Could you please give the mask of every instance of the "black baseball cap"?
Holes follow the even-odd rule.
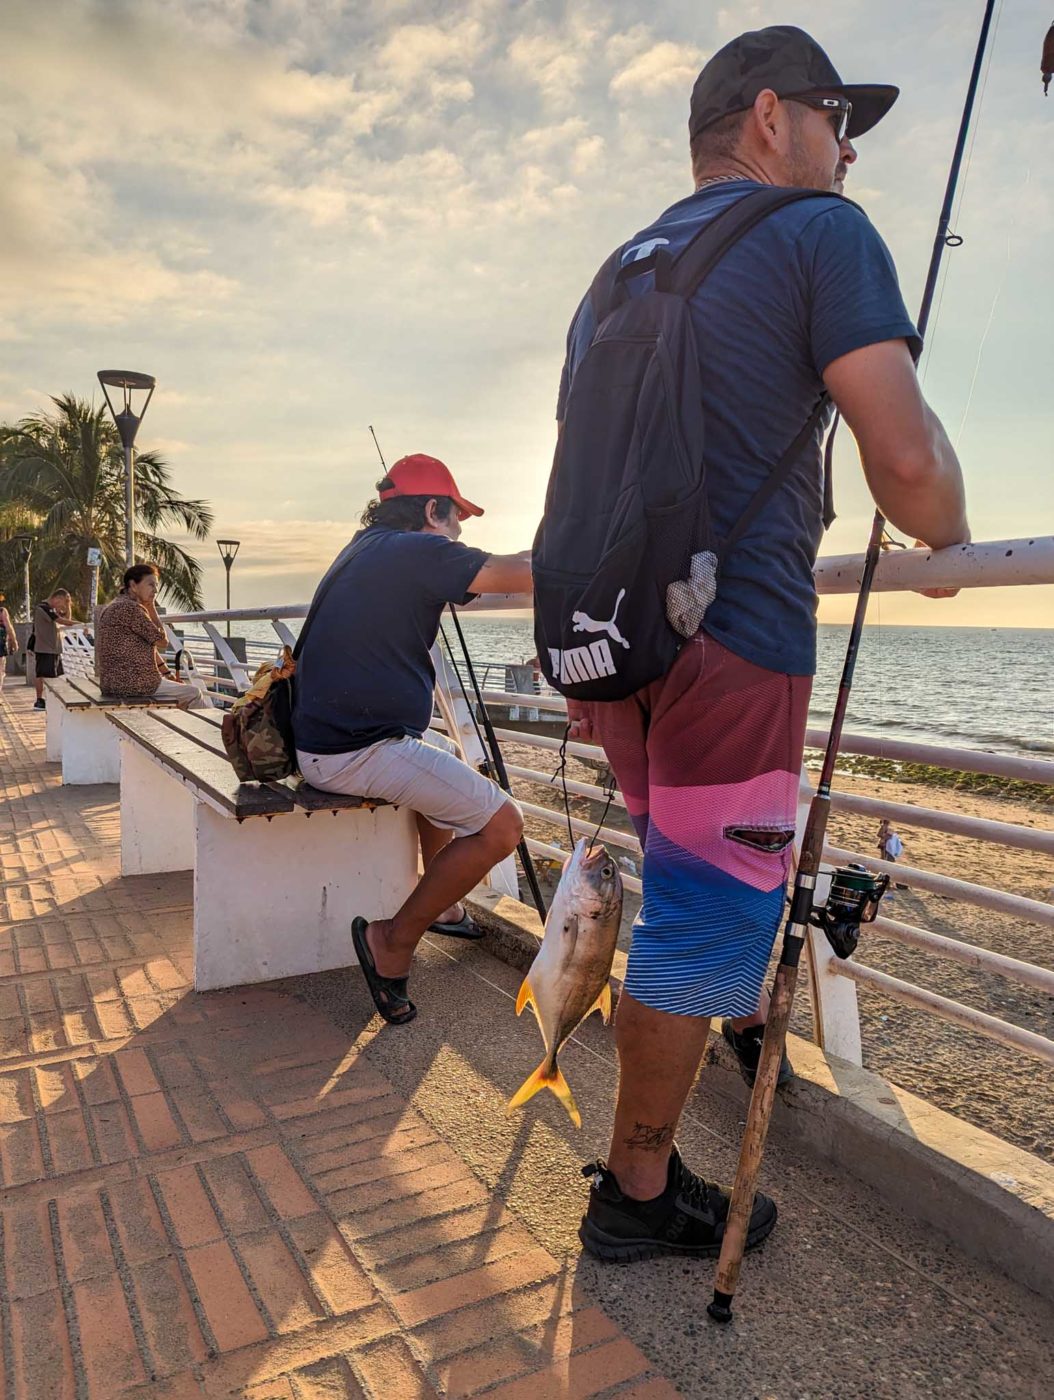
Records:
[[[808,33],[794,26],[771,26],[739,35],[711,57],[698,76],[692,92],[689,123],[690,139],[714,121],[750,108],[761,91],[771,88],[780,98],[819,92],[844,95],[853,105],[847,135],[854,139],[871,129],[887,113],[899,95],[899,88],[891,85],[845,84],[823,49]]]

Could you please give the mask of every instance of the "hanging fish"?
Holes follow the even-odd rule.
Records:
[[[1054,72],[1054,21],[1046,34],[1043,46],[1041,64],[1041,71],[1044,95],[1048,95],[1049,86]]]
[[[609,978],[621,921],[623,894],[622,880],[614,860],[602,846],[592,846],[582,837],[565,866],[546,921],[543,942],[521,986],[516,1005],[517,1016],[530,1003],[540,1027],[547,1055],[507,1104],[509,1114],[545,1087],[551,1090],[563,1104],[576,1127],[581,1127],[581,1116],[556,1058],[562,1045],[593,1010],[600,1010],[607,1024],[612,1006]]]

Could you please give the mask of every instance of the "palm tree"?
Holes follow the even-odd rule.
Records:
[[[68,394],[52,398],[56,411],[24,417],[17,425],[0,427],[0,535],[14,532],[3,528],[5,518],[35,521],[33,563],[36,596],[45,596],[56,587],[68,587],[86,614],[91,583],[86,551],[94,546],[102,551],[99,584],[101,598],[117,593],[125,564],[123,453],[118,435],[103,406],[97,409],[87,401]],[[195,539],[207,540],[214,518],[207,502],[185,499],[172,488],[169,467],[158,452],[146,451],[136,453],[136,558],[157,563],[162,575],[162,597],[187,610],[202,608],[201,567],[189,552],[156,533],[166,525],[179,526]],[[14,547],[0,542],[0,587],[15,563]]]

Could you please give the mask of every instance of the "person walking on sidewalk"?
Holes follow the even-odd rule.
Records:
[[[583,1169],[593,1182],[580,1235],[587,1252],[612,1262],[663,1254],[716,1255],[720,1245],[730,1192],[688,1169],[674,1144],[678,1123],[700,1065],[712,1017],[730,1017],[737,1028],[764,1022],[759,1007],[768,960],[783,913],[815,650],[814,563],[822,533],[824,492],[820,444],[830,409],[803,435],[826,390],[858,440],[867,484],[886,517],[936,549],[969,540],[961,472],[947,435],[920,393],[914,362],[922,345],[901,296],[891,255],[862,210],[839,197],[857,154],[854,142],[883,118],[899,93],[893,86],[846,85],[816,41],[797,27],[775,26],[738,36],[709,60],[693,88],[688,126],[695,189],[624,245],[612,266],[679,254],[707,222],[765,185],[830,192],[785,204],[742,235],[691,295],[689,310],[698,352],[706,449],[706,496],[717,539],[724,539],[800,436],[803,444],[783,480],[723,559],[701,629],[683,643],[667,673],[626,699],[570,705],[574,732],[602,743],[642,840],[644,900],[633,937],[616,1025],[620,1075],[609,1157]],[[564,418],[575,414],[575,375],[597,333],[595,306],[587,295],[571,324],[559,403],[557,464],[563,471]],[[748,1249],[764,1239],[776,1223],[776,1203],[758,1192],[750,1222]],[[630,298],[654,289],[654,274],[648,271],[623,279]],[[587,461],[575,455],[570,471],[582,461],[579,499],[590,500]],[[594,393],[602,361],[592,356]]]
[[[99,613],[96,641],[96,661],[100,688],[105,695],[123,698],[151,698],[161,701],[175,701],[182,709],[211,709],[213,703],[200,684],[179,681],[169,669],[161,654],[167,640],[155,603],[160,577],[159,567],[151,563],[138,563],[124,572],[122,592]]]
[[[481,936],[461,902],[485,874],[514,850],[523,831],[520,809],[504,791],[462,760],[449,739],[431,730],[435,675],[430,655],[445,605],[469,602],[477,593],[530,593],[532,582],[529,552],[499,557],[460,542],[462,521],[484,512],[461,494],[449,469],[435,457],[417,453],[395,462],[362,515],[363,528],[343,550],[320,583],[298,661],[293,726],[299,768],[308,783],[323,790],[379,798],[412,809],[416,815],[425,874],[391,920],[355,918],[352,934],[358,961],[377,1009],[388,1023],[407,1024],[417,1015],[406,988],[414,951],[427,930],[469,939]]]
[[[5,605],[5,596],[0,592],[0,694],[2,694],[6,675],[7,657],[18,650],[17,635],[11,621],[8,610]]]
[[[70,592],[64,588],[58,588],[45,600],[37,603],[33,615],[33,629],[27,648],[35,654],[35,710],[45,710],[44,680],[60,678],[64,673],[62,661],[62,628],[73,623]]]

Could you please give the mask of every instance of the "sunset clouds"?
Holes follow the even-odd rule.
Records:
[[[33,412],[47,392],[93,393],[95,369],[116,362],[157,374],[159,385],[141,441],[169,443],[181,491],[213,500],[219,526],[247,540],[237,567],[254,599],[267,597],[266,572],[250,559],[252,539],[266,560],[284,539],[282,592],[306,596],[376,479],[378,466],[365,425],[375,422],[388,455],[423,449],[448,458],[465,490],[489,507],[474,535],[497,548],[525,546],[536,523],[553,446],[553,409],[567,323],[599,260],[689,188],[686,125],[689,88],[705,57],[740,29],[771,22],[801,22],[824,43],[847,80],[900,82],[903,98],[862,148],[846,192],[862,201],[892,247],[910,306],[917,303],[980,16],[949,0],[707,6],[610,0],[344,3],[322,0],[6,0],[0,20],[0,416]],[[1009,6],[999,33],[958,231],[968,238],[951,267],[926,388],[954,432],[963,411],[994,296],[1001,287],[961,443],[979,536],[1001,537],[1051,522],[1048,318],[1035,289],[1049,286],[1054,103],[1043,105],[1036,68],[1039,36]],[[861,546],[870,509],[847,434],[839,457],[839,512],[829,549],[840,553]],[[222,570],[206,584],[217,599]]]

